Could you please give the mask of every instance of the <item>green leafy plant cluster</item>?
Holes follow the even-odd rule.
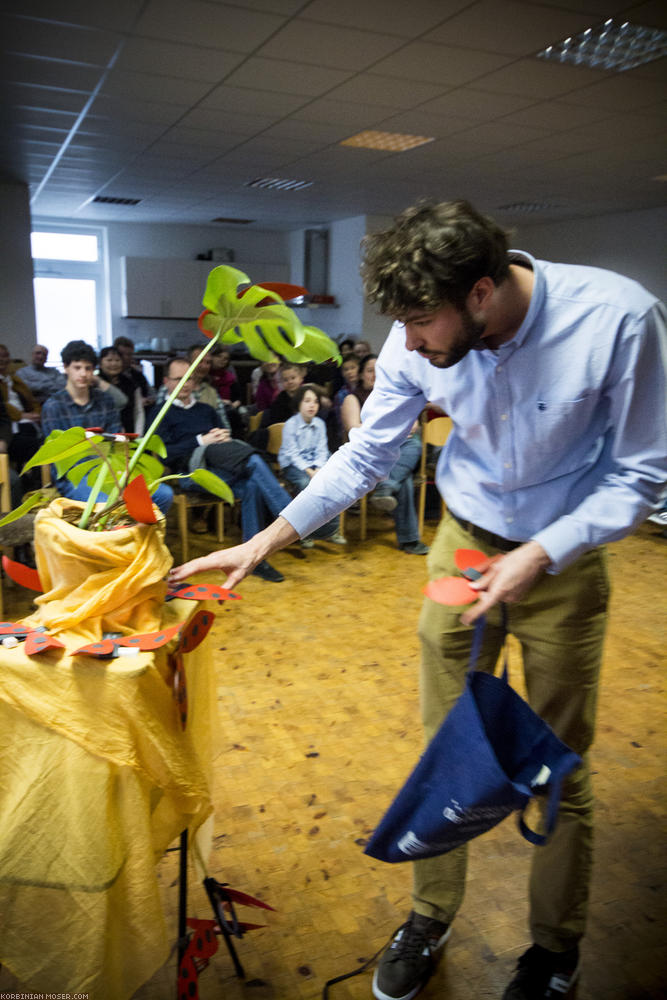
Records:
[[[166,457],[166,448],[157,433],[159,425],[186,382],[203,359],[217,343],[234,344],[245,343],[251,355],[261,361],[273,360],[276,354],[294,362],[341,360],[336,344],[319,328],[303,325],[294,311],[285,305],[282,295],[303,294],[305,289],[287,285],[252,285],[248,276],[239,270],[223,265],[214,269],[209,275],[203,300],[204,310],[199,319],[199,328],[210,340],[167,398],[144,435],[138,438],[125,434],[111,435],[80,427],[53,431],[25,467],[23,473],[38,466],[54,464],[58,477],[65,475],[75,486],[85,481],[92,491],[78,522],[78,527],[101,530],[124,520],[137,520],[126,492],[128,485],[141,476],[148,496],[162,483],[187,477],[212,494],[233,504],[233,494],[229,487],[210,471],[199,469],[187,476],[166,474],[161,459]],[[50,494],[38,491],[29,495],[19,507],[0,521],[0,525],[9,523],[51,499]],[[101,493],[108,496],[102,507],[95,510]]]

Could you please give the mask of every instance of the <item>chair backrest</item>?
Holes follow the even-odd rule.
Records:
[[[444,445],[452,429],[452,421],[450,417],[443,416],[427,421],[423,421],[421,425],[422,447],[422,451],[420,465],[420,475],[423,479],[426,473],[427,455],[427,449],[429,445],[440,447]]]
[[[278,422],[268,426],[268,441],[266,447],[266,451],[270,454],[276,456],[281,448],[284,422]]]
[[[0,514],[8,513],[11,509],[10,476],[10,470],[9,459],[7,453],[0,453]]]
[[[260,427],[264,411],[260,411],[250,415],[248,421],[248,432],[252,433]]]

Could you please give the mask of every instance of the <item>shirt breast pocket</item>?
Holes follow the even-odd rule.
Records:
[[[528,439],[532,444],[530,450],[539,469],[539,474],[534,481],[569,473],[587,463],[587,458],[595,451],[604,427],[605,419],[595,394],[587,394],[571,400],[551,400],[547,398],[538,399],[530,424],[527,428]]]

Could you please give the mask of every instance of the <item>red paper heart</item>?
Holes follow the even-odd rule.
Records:
[[[153,506],[152,499],[143,475],[138,474],[127,486],[123,492],[123,499],[131,517],[139,523],[152,524],[157,523],[157,518]]]
[[[469,604],[478,599],[479,595],[463,577],[443,577],[436,580],[430,581],[424,588],[424,593],[433,600],[444,605],[455,606]]]

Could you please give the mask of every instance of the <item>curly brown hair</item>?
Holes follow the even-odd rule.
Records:
[[[368,300],[378,304],[381,312],[400,319],[413,309],[435,310],[447,303],[463,309],[469,293],[479,279],[488,276],[498,285],[509,276],[508,238],[504,230],[492,219],[477,212],[466,200],[439,203],[427,202],[410,207],[397,217],[393,226],[386,231],[366,236],[362,242],[363,258],[361,271]]]

